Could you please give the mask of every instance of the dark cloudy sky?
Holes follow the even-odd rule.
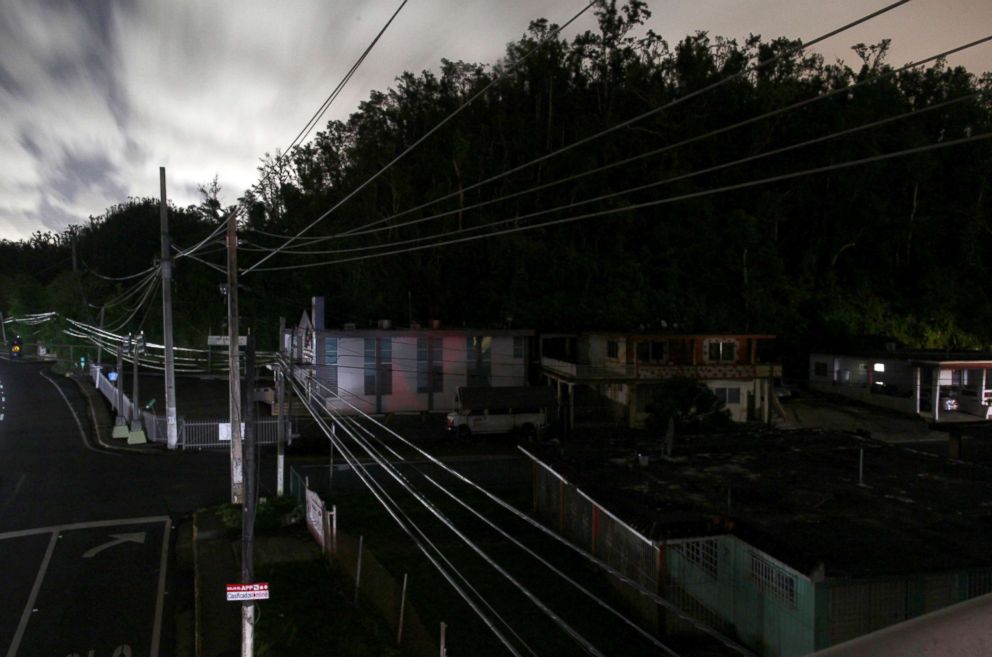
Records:
[[[158,196],[158,166],[167,166],[170,198],[181,205],[197,202],[196,187],[218,175],[229,203],[254,181],[258,158],[289,143],[398,4],[398,0],[0,0],[0,239],[23,239],[38,229],[58,231],[131,196]],[[585,4],[584,0],[411,0],[327,117],[344,119],[372,89],[385,89],[401,71],[435,68],[441,57],[488,63],[500,56],[506,43],[521,35],[531,19],[542,16],[561,24]],[[654,15],[648,25],[672,43],[696,29],[740,39],[750,33],[809,39],[888,3],[884,0],[647,0]],[[916,0],[817,49],[831,59],[854,60],[851,44],[893,38],[892,64],[918,59],[992,33],[992,0]],[[951,60],[976,73],[992,69],[992,47],[985,45]],[[593,26],[587,19],[566,34]]]

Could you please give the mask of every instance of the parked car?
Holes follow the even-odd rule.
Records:
[[[463,438],[476,434],[522,433],[529,438],[537,438],[548,426],[547,409],[554,405],[553,393],[549,387],[459,387],[455,398],[460,409],[447,414],[447,432]]]

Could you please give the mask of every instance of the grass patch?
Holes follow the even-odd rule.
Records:
[[[260,502],[256,508],[255,527],[256,531],[268,531],[278,529],[286,524],[285,520],[292,514],[296,506],[295,498],[288,496],[281,497],[268,498]],[[231,529],[240,529],[242,525],[243,513],[242,504],[226,504],[218,507],[218,513],[224,525]]]
[[[256,654],[260,657],[291,655],[295,657],[325,657],[330,654],[339,657],[399,657],[403,653],[391,643],[390,633],[370,615],[352,607],[350,596],[351,584],[319,558],[310,562],[279,564],[258,569],[257,580],[270,582],[271,599],[260,602],[261,614],[256,631]]]

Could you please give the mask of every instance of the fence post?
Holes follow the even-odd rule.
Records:
[[[404,621],[405,603],[406,594],[407,590],[408,574],[404,573],[403,582],[401,593],[397,637],[396,642],[398,647],[401,645]]]
[[[446,623],[442,622],[440,624],[440,657],[446,657]]]
[[[330,524],[330,514],[326,508],[325,502],[321,499],[321,517],[323,541],[322,549],[325,556],[332,554],[331,547]]]
[[[363,535],[360,535],[359,540],[355,583],[354,604],[357,605],[360,585],[362,563],[363,541]]]

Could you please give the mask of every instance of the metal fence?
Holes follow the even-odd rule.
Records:
[[[230,440],[221,440],[221,425],[230,424],[222,420],[193,420],[177,418],[177,436],[179,446],[185,449],[228,449]],[[94,385],[108,401],[119,417],[131,420],[133,404],[126,394],[121,394],[119,404],[117,387],[109,381],[98,366],[94,365],[91,369]],[[167,419],[148,410],[141,410],[141,417],[148,442],[167,443]],[[258,445],[273,445],[277,443],[279,420],[287,421],[285,436],[289,439],[291,435],[287,420],[281,417],[258,419],[256,425],[256,441]]]
[[[375,547],[367,544],[361,536],[357,538],[337,529],[337,519],[331,520],[331,514],[337,514],[337,509],[329,510],[327,503],[309,487],[309,477],[299,474],[295,468],[290,468],[290,492],[306,512],[308,528],[328,559],[354,582],[354,599],[356,603],[376,609],[396,638],[396,642],[405,654],[421,657],[432,657],[439,653],[439,644],[425,627],[416,611],[407,599],[408,589],[406,576],[399,578],[392,573],[375,557]],[[446,654],[442,643],[440,647],[440,654]]]
[[[230,444],[230,432],[225,432],[229,438],[221,440],[221,425],[230,425],[222,420],[182,420],[179,424],[179,441],[183,449],[227,449]],[[261,419],[256,421],[256,445],[276,445],[278,436],[278,422],[285,419],[278,417]],[[290,434],[288,425],[285,434],[288,438]]]
[[[660,557],[658,545],[632,528],[600,505],[537,458],[522,450],[533,461],[534,510],[538,516],[553,524],[564,537],[587,550],[617,571],[649,591],[658,592],[660,583],[659,570]],[[625,604],[640,620],[645,627],[658,631],[660,618],[657,604],[625,584],[616,587]]]

